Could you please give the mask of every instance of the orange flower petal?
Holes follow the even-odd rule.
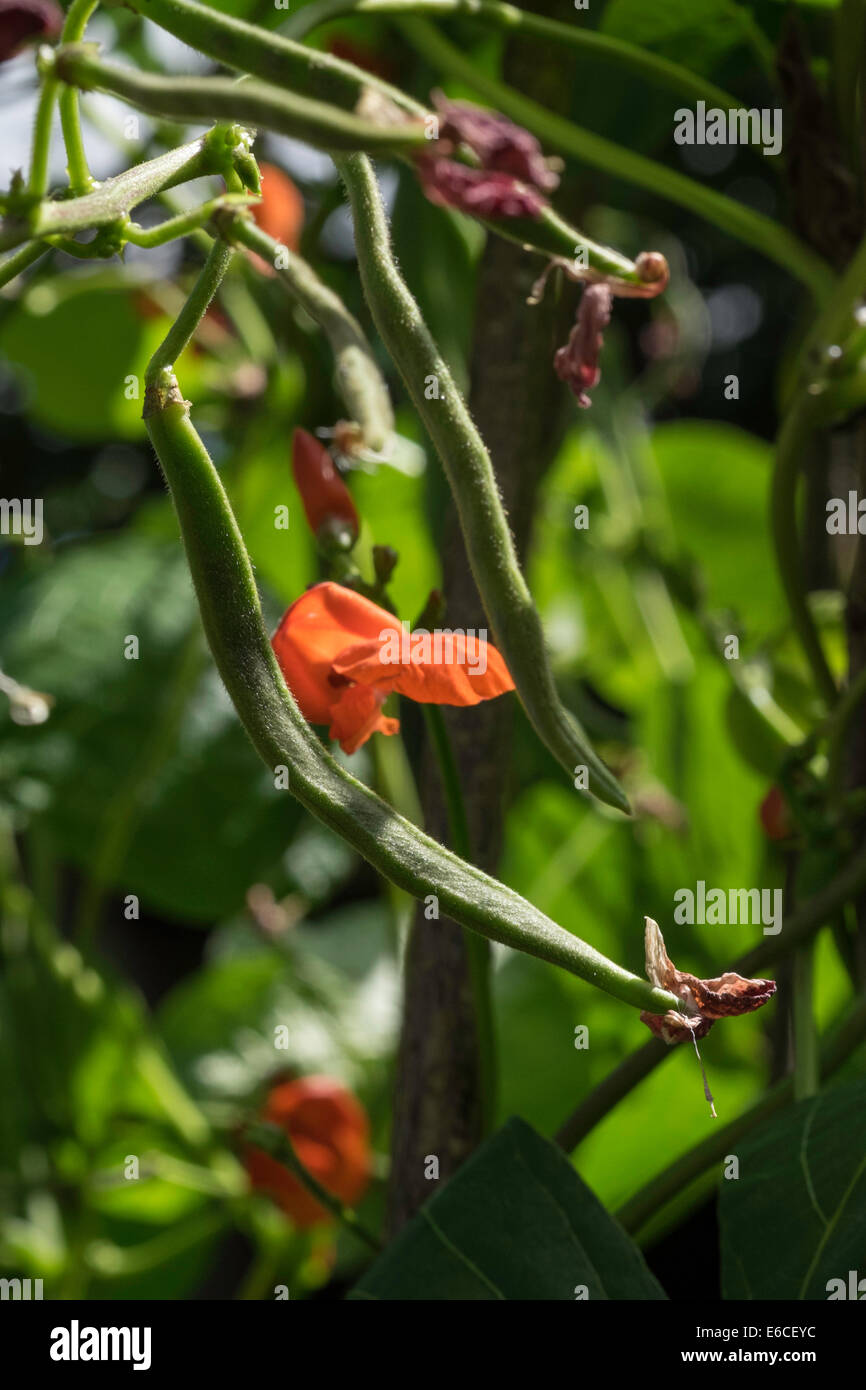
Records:
[[[399,729],[399,721],[381,714],[381,706],[389,691],[385,689],[363,685],[351,685],[342,690],[332,709],[330,737],[337,740],[345,753],[352,754],[376,732],[386,735],[396,734]]]
[[[326,582],[314,586],[298,598],[285,614],[272,640],[276,657],[288,685],[308,723],[325,724],[330,723],[332,706],[340,693],[330,678],[334,673],[334,659],[360,638],[375,639],[386,625],[397,628],[397,619],[362,596],[338,584]]]
[[[255,221],[269,235],[292,250],[298,251],[305,215],[304,197],[290,178],[277,166],[264,162],[260,166],[262,186],[262,200],[252,210]]]
[[[269,1093],[262,1117],[283,1128],[288,1135],[301,1162],[328,1191],[344,1202],[352,1204],[362,1196],[370,1180],[369,1127],[366,1114],[354,1096],[328,1077],[309,1077],[279,1084]],[[305,1229],[332,1218],[295,1176],[278,1161],[260,1149],[248,1145],[244,1153],[244,1165],[254,1188],[271,1196],[298,1227]]]
[[[364,684],[387,683],[398,692],[418,702],[470,706],[512,690],[515,686],[501,655],[496,648],[477,636],[443,631],[424,633],[420,631],[403,636],[398,660],[389,659],[396,644],[383,637],[347,648],[334,661],[334,671],[351,680]]]
[[[381,715],[381,706],[391,689],[419,702],[469,706],[512,690],[514,685],[504,661],[497,649],[482,638],[448,630],[408,633],[392,614],[354,591],[328,581],[310,589],[290,607],[272,641],[282,671],[308,722],[330,725],[330,734],[350,754],[375,732],[395,733],[399,722]]]

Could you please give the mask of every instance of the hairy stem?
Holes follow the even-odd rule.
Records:
[[[232,241],[257,254],[275,269],[288,292],[320,326],[333,350],[338,386],[352,419],[360,426],[366,447],[374,451],[383,450],[390,439],[394,422],[388,390],[363,330],[336,293],[321,281],[308,262],[262,230],[249,218],[235,217],[224,221],[224,234]]]
[[[700,75],[647,49],[642,49],[619,38],[576,24],[568,24],[495,0],[315,0],[295,13],[284,27],[284,33],[296,39],[304,37],[319,25],[344,15],[371,14],[398,18],[412,14],[438,18],[466,17],[511,36],[532,36],[549,40],[558,47],[572,48],[591,57],[609,60],[619,70],[628,70],[655,85],[679,92],[693,100],[704,99],[708,105],[730,108],[740,104],[736,98]]]
[[[289,1170],[303,1186],[342,1226],[377,1254],[383,1246],[376,1236],[367,1228],[354,1211],[329,1192],[304,1165],[299,1158],[288,1134],[281,1127],[265,1122],[255,1122],[244,1128],[244,1140],[263,1150]]]
[[[815,429],[815,399],[807,395],[798,397],[784,419],[778,436],[771,490],[771,523],[778,567],[794,626],[820,692],[831,708],[837,697],[837,684],[829,667],[810,609],[804,584],[796,505],[797,487],[805,443]]]
[[[96,59],[87,45],[58,48],[55,61],[57,74],[64,81],[85,90],[98,90],[118,96],[151,115],[185,121],[228,119],[256,128],[263,128],[298,139],[324,150],[366,150],[392,154],[423,146],[426,139],[422,121],[379,124],[314,98],[304,97],[263,81],[217,77],[170,77],[143,73]]]
[[[91,193],[64,201],[45,201],[36,205],[28,216],[5,219],[0,230],[0,249],[10,249],[26,241],[58,235],[70,235],[76,232],[109,225],[124,217],[136,206],[178,184],[208,174],[221,172],[223,164],[210,137],[204,137],[134,167],[108,180]]]

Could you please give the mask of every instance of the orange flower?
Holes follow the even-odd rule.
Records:
[[[336,1081],[320,1075],[277,1084],[270,1091],[261,1117],[285,1130],[299,1160],[327,1191],[348,1205],[356,1203],[366,1190],[370,1177],[369,1127],[366,1114],[356,1098]],[[271,1196],[296,1225],[303,1229],[334,1219],[285,1166],[262,1150],[249,1145],[244,1152],[244,1166],[254,1188]]]
[[[431,633],[417,629],[412,633],[391,614],[355,591],[327,581],[313,586],[287,610],[273,639],[274,652],[286,680],[308,723],[330,725],[330,734],[347,754],[355,751],[375,732],[395,734],[400,722],[382,715],[381,707],[392,690],[422,703],[470,706],[515,688],[501,654],[480,635],[445,629]]]
[[[297,251],[300,243],[300,235],[304,224],[305,210],[303,197],[293,182],[279,167],[263,162],[260,166],[262,182],[262,200],[252,208],[254,218],[261,229],[291,250]]]
[[[326,545],[330,542],[340,549],[350,549],[358,537],[359,523],[353,500],[327,449],[305,430],[297,429],[293,432],[292,451],[292,463],[294,478],[301,496],[308,523],[319,541]]]

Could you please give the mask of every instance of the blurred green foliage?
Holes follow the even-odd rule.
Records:
[[[45,497],[46,543],[0,551],[0,667],[54,701],[46,723],[24,728],[0,709],[0,1265],[48,1280],[52,1297],[268,1296],[277,1281],[301,1295],[354,1280],[364,1253],[347,1233],[303,1236],[265,1199],[248,1194],[238,1159],[238,1131],[275,1075],[328,1073],[350,1087],[370,1114],[376,1173],[362,1214],[381,1219],[399,1017],[401,906],[349,848],[300,809],[258,762],[211,667],[170,505],[145,442],[135,385],[168,323],[165,287],[189,287],[200,253],[190,242],[164,276],[141,257],[95,269],[55,254],[0,304],[4,493]],[[739,635],[740,660],[793,728],[805,731],[818,713],[771,559],[767,504],[773,356],[799,311],[778,271],[651,198],[568,167],[564,183],[593,224],[614,222],[633,246],[664,244],[681,277],[666,303],[624,307],[609,335],[592,413],[573,412],[541,488],[527,570],[562,684],[612,762],[623,770],[640,813],[630,822],[580,798],[519,722],[500,876],[556,921],[630,969],[643,973],[643,914],[658,918],[677,965],[711,977],[760,939],[759,926],[676,927],[671,908],[678,887],[784,886],[785,856],[762,836],[757,809],[790,748],[758,715],[717,646],[719,632]],[[500,1067],[499,1122],[509,1122],[433,1205],[471,1253],[495,1236],[497,1202],[514,1214],[511,1244],[547,1236],[508,1297],[572,1277],[548,1209],[557,1202],[608,1296],[659,1297],[658,1285],[595,1200],[613,1208],[712,1129],[694,1054],[682,1047],[614,1109],[577,1150],[575,1175],[543,1139],[649,1034],[635,1015],[575,978],[523,955],[494,951],[494,1000]],[[342,412],[326,344],[281,290],[237,258],[218,319],[183,356],[177,370],[234,504],[272,622],[321,572],[288,465],[292,427],[333,428]],[[816,1226],[786,1221],[811,1199],[788,1162],[819,1106],[823,1131],[811,1184],[823,1213],[838,1206],[849,1170],[832,1159],[862,1106],[861,1082],[781,1114],[742,1151],[783,1174],[775,1187],[750,1175],[722,1187],[721,1223],[727,1296],[781,1297],[777,1268],[803,1278]],[[358,553],[370,579],[372,544],[394,546],[400,557],[390,591],[398,615],[413,622],[439,582],[445,494],[440,468],[389,367],[399,432],[394,458],[353,467],[347,476],[364,526]],[[460,383],[469,385],[482,231],[426,202],[410,172],[392,169],[394,238],[403,270]],[[714,0],[609,0],[600,27],[722,81],[761,87],[761,48],[775,38],[779,7]],[[285,166],[307,199],[306,254],[369,328],[332,176],[284,143],[263,139],[264,155]],[[669,133],[671,101],[570,56],[574,102],[606,136],[653,155]],[[702,1050],[722,1119],[732,1118],[763,1091],[776,1038],[771,1010],[714,1030]],[[732,345],[707,338],[705,296],[744,281],[761,300],[760,328]],[[328,27],[369,51],[420,97],[430,80],[376,19]],[[431,1235],[414,1227],[359,1286],[359,1297],[393,1297]],[[830,938],[820,940],[815,1011],[822,1028],[843,1010],[851,986]],[[846,1232],[864,1214],[853,1200],[812,1281],[857,1262]],[[701,346],[684,372],[675,350],[647,354],[648,327]],[[775,173],[756,171],[748,151],[719,183],[749,180],[772,202]],[[464,46],[487,70],[499,70],[501,43],[467,27]],[[453,1262],[438,1249],[429,1276],[456,1297]],[[230,1230],[244,1237],[242,1257],[218,1283]],[[824,631],[839,666],[843,627],[831,603]],[[136,22],[116,20],[127,54],[144,55]],[[369,746],[349,764],[384,793]],[[773,1218],[774,1267],[768,1271],[755,1233]],[[693,1193],[659,1219],[653,1234],[691,1215]],[[743,401],[726,402],[721,385],[728,372],[740,372]],[[518,1146],[538,1188],[534,1204],[509,1146]],[[261,6],[238,0],[219,9],[261,19]],[[141,1161],[138,1182],[122,1177],[130,1154]],[[589,529],[575,528],[576,506],[589,507]],[[634,1283],[608,1285],[626,1267]],[[273,521],[288,506],[288,531]]]

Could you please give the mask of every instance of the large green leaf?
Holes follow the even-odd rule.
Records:
[[[23,682],[56,698],[50,719],[42,727],[24,728],[0,719],[0,790],[22,811],[41,809],[61,853],[82,866],[97,867],[109,885],[140,896],[151,908],[200,921],[237,910],[250,883],[273,874],[301,813],[293,799],[275,788],[273,775],[260,764],[209,661],[182,550],[127,536],[59,550],[51,563],[5,581],[0,627],[0,652],[4,667]],[[130,636],[138,638],[138,658],[125,659]]]
[[[710,72],[731,49],[743,43],[750,18],[747,7],[734,4],[729,0],[659,0],[648,6],[644,0],[611,0],[606,6],[600,27],[605,32],[643,48],[656,49],[667,57],[680,61],[696,72]]]
[[[570,1166],[563,1153],[516,1117],[481,1147],[444,1188],[433,1196],[351,1293],[349,1298],[397,1300],[572,1300],[576,1298],[660,1300],[666,1297],[636,1248]]]
[[[789,1108],[737,1147],[740,1177],[723,1182],[720,1203],[723,1295],[726,1299],[823,1300],[829,1296],[828,1281],[841,1278],[847,1284],[850,1270],[866,1271],[866,1079],[835,1088]]]

